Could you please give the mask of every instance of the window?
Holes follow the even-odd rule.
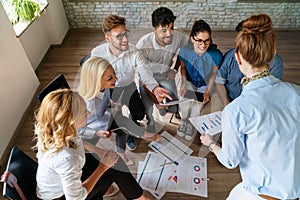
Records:
[[[5,10],[8,17],[12,24],[14,29],[17,36],[21,35],[36,17],[40,16],[41,13],[46,7],[48,5],[47,0],[0,0]]]

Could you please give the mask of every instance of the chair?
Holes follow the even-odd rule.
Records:
[[[91,53],[89,53],[89,54],[85,56],[81,59],[79,63],[80,63],[80,66],[82,66],[86,60],[90,58],[91,57]]]
[[[62,88],[70,88],[69,84],[62,73],[55,78],[46,86],[43,89],[37,96],[40,102],[42,102],[42,101],[47,94],[55,90]]]
[[[17,147],[13,147],[10,154],[6,170],[1,177],[1,182],[4,182],[3,189],[3,196],[8,199],[19,200],[36,200],[40,199],[36,195],[36,174],[38,163],[32,159],[21,150]]]

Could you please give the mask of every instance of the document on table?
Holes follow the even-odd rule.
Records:
[[[139,162],[138,169],[137,180],[143,189],[147,190],[151,193],[159,200],[166,192],[176,192],[189,194],[199,196],[207,197],[207,162],[206,158],[197,157],[193,156],[187,156],[179,160],[179,165],[170,164],[166,158],[160,154],[155,152],[148,152],[147,156],[143,162]]]
[[[204,134],[209,134],[213,136],[214,135],[221,132],[222,130],[222,112],[220,111],[216,111],[218,112],[215,112],[205,115],[194,117],[189,118],[189,119],[192,124],[197,130],[199,133]]]
[[[199,157],[193,156],[188,156],[183,159],[179,161],[179,166],[177,166],[177,169],[175,174],[171,175],[173,177],[169,177],[169,181],[167,187],[167,191],[170,191],[184,193],[193,195],[206,197],[208,196],[207,183],[207,162],[206,158]]]
[[[188,147],[166,131],[165,131],[161,134],[162,138],[162,139],[158,141],[154,141],[149,144],[149,145],[155,152],[159,153],[165,157],[176,165],[178,165],[178,159],[184,156],[187,156],[192,154],[193,150]]]
[[[170,161],[160,154],[153,152],[149,151],[144,161],[143,162],[139,162],[138,168],[137,181],[141,186],[143,189],[147,190],[158,199],[159,199],[165,194],[166,190],[166,186],[168,181],[168,177],[173,173],[175,165],[168,162]]]

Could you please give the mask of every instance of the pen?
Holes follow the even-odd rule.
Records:
[[[171,164],[173,164],[173,162],[168,162],[160,165],[161,166],[165,166]]]
[[[109,131],[113,132],[117,130],[122,129],[122,127],[120,127],[116,128]]]
[[[208,178],[201,178],[202,181],[209,181],[214,179]]]

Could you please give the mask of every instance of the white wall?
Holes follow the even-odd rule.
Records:
[[[0,25],[1,23],[0,40],[1,44],[0,49],[1,71],[0,76],[0,132],[0,155],[2,155],[16,128],[24,112],[30,103],[34,93],[38,86],[39,82],[34,71],[20,42],[16,36],[3,8],[2,4],[0,4]]]
[[[59,0],[48,0],[49,5],[41,18],[31,24],[25,32],[18,38],[16,36],[12,26],[3,8],[2,4],[0,4],[0,22],[1,26],[0,37],[0,59],[1,63],[0,68],[0,138],[0,165],[3,164],[2,156],[25,112],[31,102],[32,98],[36,98],[34,95],[39,85],[39,81],[34,71],[48,50],[51,44],[60,44],[65,36],[69,28],[61,1]]]
[[[65,15],[64,8],[62,4],[62,1],[58,0],[48,0],[49,5],[40,17],[29,26],[28,28],[19,38],[24,49],[34,70],[37,68],[49,48],[51,44],[60,44],[62,41],[69,28],[68,22]]]

